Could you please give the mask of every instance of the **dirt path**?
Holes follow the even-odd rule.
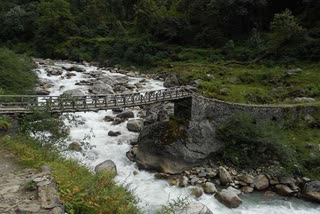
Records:
[[[22,213],[20,214],[32,213],[47,214],[52,212],[41,208],[41,203],[39,199],[36,184],[32,184],[31,182],[39,172],[35,169],[31,169],[23,168],[17,164],[14,156],[3,149],[2,149],[0,144],[0,214],[9,214]]]

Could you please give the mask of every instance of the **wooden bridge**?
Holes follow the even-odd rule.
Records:
[[[68,96],[64,95],[56,96],[21,95],[0,95],[0,114],[25,114],[32,113],[35,111],[44,110],[53,113],[78,112],[86,112],[130,107],[147,105],[167,101],[172,101],[191,97],[194,92],[185,87],[177,87],[154,91],[141,92],[125,94],[92,95],[80,96]]]

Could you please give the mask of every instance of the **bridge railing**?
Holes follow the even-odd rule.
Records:
[[[175,88],[171,88],[159,90],[133,93],[96,95],[72,96],[65,95],[55,96],[29,95],[0,95],[0,113],[28,112],[32,109],[42,109],[53,112],[78,111],[84,111],[104,109],[119,108],[150,104],[156,102],[166,101],[183,98],[191,95],[191,92],[184,87],[179,87]]]

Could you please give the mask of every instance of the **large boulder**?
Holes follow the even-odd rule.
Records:
[[[164,83],[164,87],[170,88],[171,87],[175,87],[180,85],[179,80],[177,76],[178,75],[172,74],[170,75],[168,75],[165,79]]]
[[[217,192],[217,190],[214,184],[210,182],[206,182],[203,186],[204,192],[207,194],[213,194]]]
[[[242,202],[242,201],[239,197],[234,191],[230,190],[223,189],[222,191],[217,193],[215,196],[215,197],[219,202],[223,204],[229,208],[235,208],[239,207]]]
[[[110,172],[114,174],[117,174],[117,168],[115,164],[112,160],[107,160],[99,164],[95,167],[95,172],[97,173],[106,172]]]
[[[128,130],[133,132],[137,132],[141,131],[141,130],[143,126],[143,120],[141,119],[133,119],[129,120],[127,124],[127,128]]]
[[[275,189],[278,194],[282,196],[290,196],[294,194],[294,191],[291,189],[286,185],[282,184],[279,184],[275,186]]]
[[[85,96],[85,92],[83,90],[79,89],[71,89],[73,90],[68,90],[63,92],[63,96]]]
[[[113,89],[110,85],[103,83],[97,83],[93,85],[89,90],[90,93],[97,94],[114,94],[114,90]]]
[[[136,155],[138,165],[143,168],[150,169],[159,170],[163,172],[175,174],[180,173],[186,169],[203,163],[211,154],[220,150],[223,146],[210,135],[213,134],[208,126],[206,121],[201,125],[196,125],[191,128],[187,128],[184,124],[180,124],[175,121],[164,121],[162,122],[158,122],[148,126],[144,127],[140,133],[138,141],[138,147]]]
[[[71,142],[73,143],[69,144],[68,149],[72,151],[81,152],[82,150],[81,144],[78,142]]]
[[[306,183],[305,186],[303,196],[307,199],[320,203],[320,181],[311,181],[313,182]]]
[[[214,214],[209,210],[210,209],[203,204],[198,202],[192,202],[188,204],[188,205],[177,208],[177,210],[175,210],[174,214]]]

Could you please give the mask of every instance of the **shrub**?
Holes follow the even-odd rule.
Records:
[[[240,112],[231,116],[226,122],[219,126],[216,132],[217,138],[223,141],[225,145],[223,156],[225,160],[241,168],[254,168],[264,164],[269,160],[275,159],[280,161],[285,165],[293,161],[293,150],[284,144],[284,131],[272,121],[266,121],[258,120],[250,114]]]
[[[31,59],[23,55],[18,55],[11,51],[7,49],[0,49],[0,86],[4,91],[4,93],[8,93],[29,94],[33,92],[33,89],[36,82],[37,78],[36,74],[32,70],[33,64]]]

